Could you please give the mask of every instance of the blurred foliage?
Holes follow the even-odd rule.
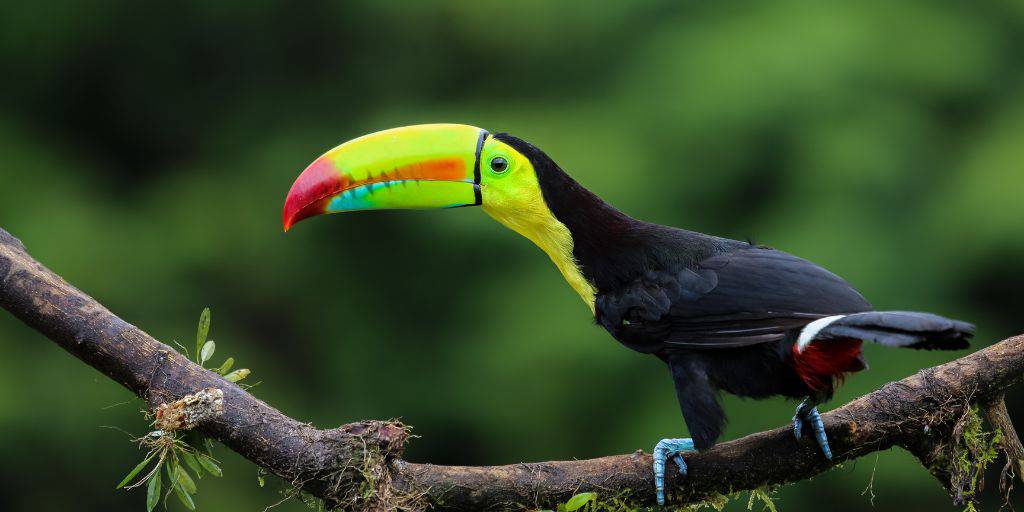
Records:
[[[44,3],[4,2],[0,10],[0,221],[44,263],[127,319],[163,340],[190,339],[192,318],[205,303],[218,312],[216,339],[232,339],[232,354],[259,370],[265,384],[254,392],[291,415],[326,427],[364,418],[400,417],[417,428],[407,458],[440,463],[493,464],[628,452],[685,432],[667,373],[659,360],[626,351],[594,325],[584,307],[539,250],[477,211],[393,212],[312,220],[284,236],[279,218],[285,192],[306,163],[337,143],[380,128],[427,122],[462,122],[513,133],[537,143],[587,187],[636,217],[771,245],[822,263],[861,288],[877,307],[929,310],[977,322],[979,347],[1019,331],[1024,249],[1024,4],[1018,1],[696,2],[685,1],[587,2],[142,2],[56,0]],[[127,496],[109,489],[138,456],[109,425],[146,430],[125,391],[5,314],[0,316],[0,454],[0,488],[7,510],[142,510],[145,493]],[[870,498],[860,495],[873,473],[876,510],[953,509],[942,491],[908,454],[893,450],[872,463],[853,463],[822,477],[782,489],[776,504],[785,511],[818,509],[825,495],[832,511],[865,510]],[[258,510],[276,501],[283,482],[258,487],[256,468],[220,447],[225,475],[195,496],[202,510]],[[956,355],[866,348],[872,369],[853,378],[835,397],[838,403]],[[728,438],[786,423],[793,409],[786,401],[743,402],[730,396]],[[1024,411],[1024,394],[1011,396],[1010,411]],[[276,510],[303,510],[295,500]]]

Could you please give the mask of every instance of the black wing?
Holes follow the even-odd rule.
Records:
[[[843,279],[815,264],[780,251],[754,246],[748,246],[730,252],[711,256],[693,266],[671,270],[652,270],[624,287],[597,295],[595,304],[596,320],[623,344],[642,352],[657,352],[669,347],[708,348],[738,347],[782,339],[790,332],[814,319],[829,315],[867,311],[873,309],[862,295]]]

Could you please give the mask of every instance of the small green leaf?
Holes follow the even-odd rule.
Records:
[[[265,486],[265,480],[264,475],[266,474],[265,470],[261,467],[262,468],[258,468],[257,477],[258,484],[261,488]]]
[[[204,445],[206,449],[208,454],[212,456],[213,446],[213,441],[208,437],[204,437],[203,439]]]
[[[174,473],[176,482],[189,494],[193,494],[197,492],[197,488],[195,482],[189,475],[183,466],[176,464]]]
[[[223,375],[227,374],[229,370],[233,367],[234,363],[233,357],[228,357],[225,361],[220,367],[215,370],[215,372],[223,376]]]
[[[231,382],[238,382],[246,378],[250,374],[250,370],[245,368],[241,368],[230,373],[224,376],[225,379]]]
[[[115,489],[120,489],[126,485],[130,481],[149,463],[156,454],[156,452],[152,452],[146,457],[125,476],[121,482],[117,485]]]
[[[162,484],[162,472],[157,470],[150,480],[147,489],[147,499],[146,504],[147,508],[147,512],[152,512],[159,501]]]
[[[184,451],[181,453],[181,457],[192,471],[196,474],[198,478],[201,478],[202,472],[202,468],[199,463],[196,456],[191,453],[192,452]]]
[[[200,353],[200,364],[202,365],[212,357],[214,353],[216,348],[216,343],[212,340],[208,340],[203,346]]]
[[[585,493],[580,493],[573,496],[565,503],[565,510],[568,512],[572,512],[580,509],[589,503],[595,502],[597,498],[596,493],[590,492]]]
[[[181,486],[182,485],[176,483],[173,487],[175,493],[184,506],[190,510],[195,510],[195,504],[192,498]]]
[[[210,474],[217,477],[221,477],[223,473],[221,469],[217,463],[210,457],[204,454],[197,454],[195,458],[196,458],[199,464]]]
[[[203,346],[207,339],[211,321],[211,313],[208,307],[202,311],[198,325],[196,343],[196,357],[198,358]]]

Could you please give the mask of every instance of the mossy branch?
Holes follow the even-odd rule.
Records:
[[[326,504],[356,510],[414,509],[421,508],[462,511],[552,508],[579,493],[592,491],[638,507],[653,505],[652,458],[643,452],[585,460],[533,463],[491,467],[444,466],[406,462],[399,458],[408,436],[405,426],[393,421],[365,421],[323,430],[294,420],[214,372],[207,370],[120,318],[32,258],[19,241],[0,228],[0,306],[86,363],[147,401],[154,408],[210,387],[223,392],[222,411],[205,419],[195,427],[269,471],[325,500]],[[1010,456],[1010,471],[1020,472],[1021,446],[1002,404],[1002,393],[1024,377],[1024,336],[1016,336],[941,366],[925,369],[822,415],[836,458],[826,462],[812,439],[795,440],[788,427],[753,434],[686,457],[690,475],[670,482],[673,504],[691,503],[741,490],[750,490],[811,478],[845,461],[897,445],[914,453],[926,468],[949,489],[956,425],[975,404],[1001,432],[1000,445]]]

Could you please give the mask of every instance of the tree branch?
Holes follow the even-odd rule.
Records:
[[[223,391],[222,409],[195,427],[262,467],[324,499],[330,505],[362,510],[426,507],[457,511],[551,508],[579,492],[596,491],[603,497],[618,497],[641,507],[653,504],[652,457],[642,452],[594,459],[484,467],[444,466],[406,462],[399,458],[408,434],[404,426],[394,421],[366,421],[320,430],[289,417],[126,322],[32,258],[19,241],[0,228],[0,306],[89,365],[128,388],[155,408],[206,388]],[[796,441],[788,427],[753,434],[686,457],[690,472],[686,478],[676,476],[669,485],[674,503],[694,502],[719,494],[806,479],[866,453],[899,446],[917,455],[927,469],[949,487],[948,448],[956,424],[971,404],[980,404],[1006,434],[1013,429],[1001,403],[1002,393],[1024,376],[1024,336],[1016,336],[941,366],[925,369],[822,415],[836,458],[826,462],[811,437]],[[1019,443],[1009,443],[1013,461],[1020,460]]]

